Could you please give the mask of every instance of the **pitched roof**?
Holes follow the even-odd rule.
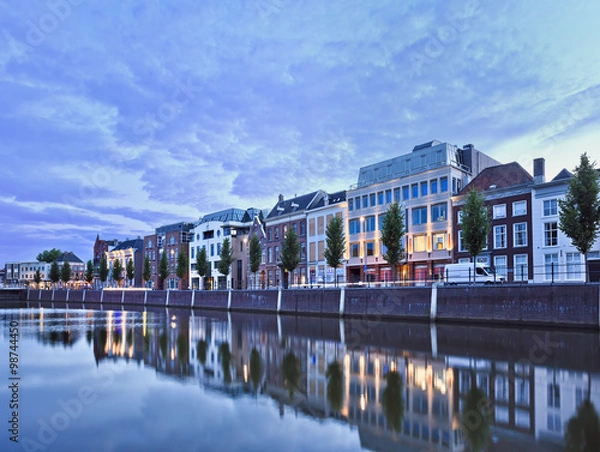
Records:
[[[569,179],[573,176],[571,172],[566,169],[562,169],[552,180],[553,181],[564,180]]]
[[[283,215],[306,210],[314,205],[314,203],[319,201],[318,197],[324,194],[321,190],[313,192],[286,200],[280,200],[268,214],[267,219],[271,219]]]
[[[70,263],[82,263],[83,265],[83,261],[79,258],[72,252],[65,252],[61,254],[61,256],[57,259],[57,263],[61,263],[65,261],[65,260]]]
[[[533,182],[533,178],[517,161],[505,164],[499,165],[486,168],[480,173],[468,184],[464,187],[460,194],[466,194],[470,189],[474,188],[481,192],[491,189],[498,189],[528,184]]]
[[[346,191],[345,190],[334,193],[327,193],[310,208],[319,208],[325,206],[325,199],[328,198],[328,205],[337,204],[346,201]]]
[[[138,239],[127,240],[120,243],[114,248],[110,251],[124,250],[132,248],[133,249],[142,249],[143,247],[143,240],[140,238],[136,238]]]

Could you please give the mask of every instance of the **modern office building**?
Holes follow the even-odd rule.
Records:
[[[380,239],[384,215],[392,201],[402,205],[406,233],[404,240],[405,259],[401,264],[401,271],[397,273],[402,281],[414,281],[420,285],[440,277],[446,264],[452,262],[453,248],[452,238],[451,197],[458,194],[481,170],[500,163],[469,144],[462,147],[434,140],[414,147],[412,152],[360,168],[358,182],[347,192],[348,216],[348,238],[349,258],[347,266],[347,278],[349,283],[366,282],[388,283],[392,277],[392,268],[383,258],[385,251]]]

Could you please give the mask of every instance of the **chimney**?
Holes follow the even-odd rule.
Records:
[[[282,202],[284,199],[284,198],[283,194],[279,194],[278,198],[278,202]]]
[[[545,159],[543,158],[537,158],[533,161],[534,183],[544,183],[545,181]]]
[[[324,205],[327,206],[329,205],[329,195],[327,194],[325,194],[324,199]]]

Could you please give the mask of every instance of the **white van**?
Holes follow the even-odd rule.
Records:
[[[481,263],[477,263],[475,267],[475,276],[474,271],[473,263],[458,263],[456,264],[449,264],[445,266],[444,273],[444,280],[446,284],[474,283],[483,283],[487,284],[500,283],[504,283],[506,279],[502,276],[496,275],[493,269]]]

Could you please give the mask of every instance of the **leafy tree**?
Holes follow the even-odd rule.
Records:
[[[86,266],[85,281],[89,284],[93,283],[94,275],[94,268],[92,260],[88,260]]]
[[[117,287],[121,285],[121,281],[123,278],[123,267],[120,260],[116,259],[113,264],[112,275],[112,279],[117,283]]]
[[[71,278],[72,270],[71,272],[71,267],[68,261],[65,259],[62,266],[60,278],[65,285],[66,285]]]
[[[283,280],[284,288],[288,288],[289,273],[293,272],[299,264],[301,260],[300,256],[301,246],[296,233],[292,228],[289,228],[287,233],[284,238],[281,248],[280,258],[281,262],[281,267],[283,271]]]
[[[101,282],[103,287],[108,278],[109,272],[108,264],[107,259],[105,254],[103,254],[100,264],[99,269],[99,278]]]
[[[334,269],[335,286],[337,287],[337,268],[342,265],[342,261],[345,251],[345,241],[342,217],[335,216],[328,224],[326,230],[326,248],[324,252],[324,256],[328,266]]]
[[[396,371],[391,371],[386,374],[386,379],[387,385],[382,394],[382,403],[388,426],[397,432],[401,432],[401,426],[404,415],[404,408],[403,385],[401,375]]]
[[[197,253],[196,265],[196,269],[199,276],[202,279],[209,273],[210,269],[210,264],[207,258],[206,250],[203,246]],[[200,284],[202,288],[205,284]]]
[[[559,227],[572,242],[578,251],[584,256],[586,269],[585,276],[586,283],[589,279],[588,253],[600,233],[600,187],[598,179],[598,173],[595,168],[595,162],[591,163],[586,152],[580,158],[580,164],[576,168],[570,183],[564,200],[559,200],[560,211],[559,216]]]
[[[178,254],[177,261],[176,274],[180,281],[179,284],[181,285],[183,280],[185,279],[188,273],[188,257],[186,253],[180,250]]]
[[[170,273],[169,266],[167,258],[167,254],[166,250],[164,251],[163,251],[159,265],[159,272],[160,286],[161,290],[164,290],[164,283],[165,281],[168,277]]]
[[[50,263],[54,261],[59,259],[62,254],[63,254],[61,250],[54,248],[50,249],[52,250],[45,250],[37,255],[36,260],[39,262],[43,262]]]
[[[233,249],[231,248],[229,238],[225,238],[222,245],[220,254],[219,256],[220,260],[217,264],[217,268],[220,273],[226,277],[229,275],[231,265],[233,261]]]
[[[150,281],[151,277],[152,277],[150,260],[148,256],[145,256],[144,260],[144,264],[142,276],[146,286],[147,286],[148,281]]]
[[[41,272],[39,268],[37,268],[35,273],[34,276],[34,281],[38,287],[42,280]]]
[[[51,267],[49,273],[49,278],[52,282],[54,284],[58,283],[59,279],[60,281],[61,274],[58,263],[54,260],[51,265]]]
[[[256,273],[259,269],[262,257],[262,247],[258,235],[254,234],[251,239],[249,245],[249,253],[250,270],[253,275],[256,280]]]
[[[577,414],[569,420],[566,427],[564,437],[567,452],[588,452],[597,451],[600,444],[600,419],[594,405],[589,399],[584,400],[577,410]]]
[[[392,268],[392,279],[394,283],[397,279],[397,267],[403,258],[404,250],[402,243],[402,239],[405,233],[404,222],[404,217],[402,211],[398,202],[393,202],[389,207],[384,217],[381,232],[381,236],[382,242],[386,249],[386,251],[383,257]]]
[[[462,239],[465,247],[473,259],[473,276],[475,282],[476,268],[476,258],[486,246],[487,238],[491,228],[491,223],[488,210],[485,204],[485,198],[474,188],[467,193],[465,205],[462,211]]]
[[[133,259],[129,259],[126,266],[126,276],[131,287],[134,283],[133,282],[135,275],[135,268],[134,264]]]

